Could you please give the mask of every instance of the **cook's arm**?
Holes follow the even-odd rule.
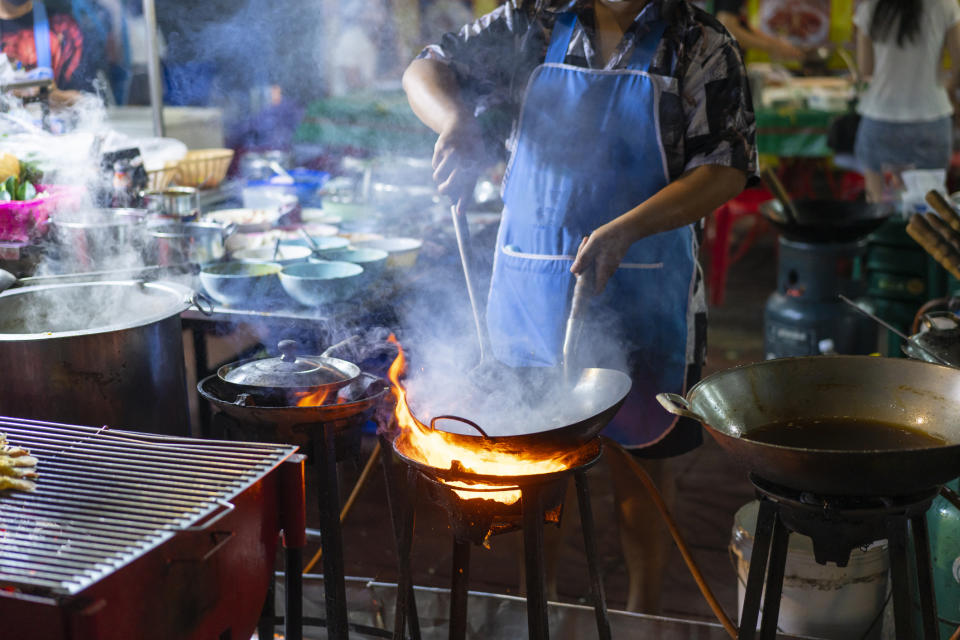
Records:
[[[774,58],[802,61],[806,55],[804,51],[788,42],[751,29],[741,23],[739,17],[734,13],[722,11],[717,13],[717,18],[744,49],[758,49],[766,52]]]
[[[655,194],[643,203],[595,230],[581,247],[571,269],[574,274],[579,274],[592,264],[595,268],[596,279],[595,288],[597,292],[602,291],[607,281],[614,273],[631,245],[640,240],[654,234],[678,228],[693,223],[707,215],[741,192],[746,185],[747,173],[740,169],[718,165],[703,165],[690,170]]]
[[[951,74],[947,86],[951,102],[953,104],[955,112],[955,120],[960,118],[960,106],[957,93],[960,88],[960,23],[956,23],[947,31],[945,49],[949,54],[951,62]]]
[[[428,59],[415,59],[403,74],[402,83],[412,109],[421,121],[438,134],[433,157],[434,178],[440,193],[459,200],[472,188],[481,166],[484,149],[477,120],[461,98],[457,79],[448,65],[440,61]]]

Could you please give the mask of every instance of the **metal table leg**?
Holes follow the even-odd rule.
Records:
[[[404,498],[405,494],[401,487],[397,487],[396,469],[393,461],[392,446],[388,439],[381,435],[381,461],[385,479],[388,507],[397,545],[398,561],[401,557],[400,550],[404,527],[404,514],[399,511],[402,505],[407,505],[408,501]],[[406,622],[411,640],[420,640],[421,636],[417,608],[411,578],[405,597],[406,605],[405,610]],[[411,542],[409,546],[412,547],[412,530],[411,533]]]
[[[897,640],[909,640],[914,638],[914,634],[911,621],[911,591],[907,558],[907,516],[891,516],[887,521],[888,554],[889,553],[896,636]]]
[[[931,561],[931,552],[928,533],[926,514],[922,513],[910,518],[915,552],[918,582],[918,587],[924,635],[925,640],[939,640],[939,625]]]
[[[465,640],[467,627],[468,591],[470,557],[471,551],[470,542],[464,542],[454,539],[453,552],[450,609],[450,617],[449,636],[450,640]]]
[[[757,626],[769,552],[777,513],[777,506],[769,499],[761,498],[760,500],[754,540],[743,606],[741,611],[738,640],[754,640]]]
[[[611,640],[611,629],[606,606],[604,589],[596,551],[596,540],[588,482],[585,472],[576,472],[575,478],[581,522],[583,533],[585,550],[591,582],[591,592],[597,625],[599,640]]]
[[[788,549],[789,537],[790,533],[780,519],[779,514],[775,514],[769,560],[766,575],[766,593],[763,605],[763,613],[761,627],[761,640],[776,640],[776,635]]]
[[[413,598],[413,587],[411,561],[412,542],[415,525],[415,517],[416,497],[419,473],[410,467],[407,471],[407,480],[404,490],[404,502],[401,513],[400,534],[398,538],[398,552],[399,574],[393,636],[394,640],[403,640],[407,617]],[[417,636],[419,636],[419,629],[416,630]],[[415,631],[411,629],[411,636]]]
[[[320,469],[321,486],[320,493],[320,524],[323,553],[324,579],[328,637],[338,639],[348,638],[348,618],[344,574],[342,533],[339,518],[340,509],[336,459],[335,429],[324,426],[322,438],[316,438],[320,450],[314,458]]]
[[[548,611],[547,607],[543,539],[543,508],[541,487],[534,485],[522,488],[522,516],[527,596],[528,636],[530,640],[547,640],[549,636]]]

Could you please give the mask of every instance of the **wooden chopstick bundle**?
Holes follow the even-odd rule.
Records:
[[[906,232],[954,277],[960,279],[960,217],[954,209],[939,192],[931,190],[926,197],[926,202],[938,213],[916,214],[911,216],[906,227]]]

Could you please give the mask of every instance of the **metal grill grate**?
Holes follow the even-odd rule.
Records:
[[[0,491],[0,588],[10,587],[27,592],[55,595],[75,594],[220,509],[233,509],[230,500],[260,479],[295,452],[296,447],[258,443],[227,442],[158,436],[126,431],[48,423],[0,417],[0,428],[10,444],[26,448],[39,460],[36,492]]]

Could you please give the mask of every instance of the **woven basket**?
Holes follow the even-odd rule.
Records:
[[[219,185],[226,175],[228,169],[233,158],[234,151],[230,149],[205,149],[188,151],[186,155],[177,165],[176,183],[182,186],[189,186],[199,188],[213,188]]]
[[[148,189],[152,191],[163,191],[177,180],[179,173],[177,161],[172,163],[168,163],[161,169],[149,170],[146,172],[148,177]]]

